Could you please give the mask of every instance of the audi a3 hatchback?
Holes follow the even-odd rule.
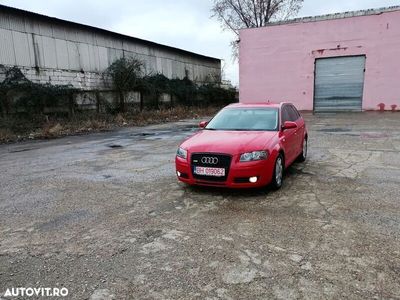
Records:
[[[179,180],[191,185],[220,186],[235,188],[243,188],[260,187],[270,184],[273,188],[278,189],[282,186],[284,170],[296,160],[305,161],[307,154],[307,142],[308,136],[304,120],[296,108],[291,103],[269,104],[233,104],[223,108],[210,122],[204,121],[200,123],[201,130],[184,141],[178,148],[175,161],[176,165],[176,173]]]

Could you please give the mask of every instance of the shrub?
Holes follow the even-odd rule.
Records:
[[[127,58],[123,57],[115,61],[104,73],[104,79],[111,79],[113,88],[119,93],[119,106],[114,109],[109,109],[110,112],[117,113],[126,111],[126,107],[124,93],[130,91],[137,91],[141,92],[140,107],[141,112],[144,106],[143,95],[145,96],[146,102],[146,107],[153,108],[160,108],[159,99],[163,93],[169,93],[177,103],[172,103],[177,105],[192,106],[221,105],[234,102],[236,93],[235,89],[227,89],[221,88],[218,84],[211,82],[201,85],[197,85],[186,76],[182,79],[169,79],[162,74],[152,74],[144,75],[143,72],[145,66],[143,62],[135,58]]]
[[[142,86],[141,90],[146,97],[147,107],[152,108],[159,108],[159,100],[160,96],[164,93],[171,93],[170,81],[167,77],[162,74],[157,74],[150,76],[145,76],[143,79],[141,84]]]
[[[113,62],[106,70],[103,75],[107,78],[111,79],[113,89],[118,92],[119,102],[118,107],[116,111],[122,112],[126,112],[126,107],[125,92],[139,90],[142,86],[141,82],[143,75],[143,70],[144,64],[139,60],[133,57],[122,57]]]
[[[236,92],[235,88],[225,89],[220,87],[213,83],[209,83],[199,87],[199,91],[198,92],[201,98],[200,105],[204,106],[213,105],[221,106],[226,105],[230,103],[235,102]]]
[[[49,83],[44,84],[34,83],[26,78],[18,67],[12,67],[10,68],[5,68],[5,77],[4,81],[0,83],[0,108],[3,116],[13,111],[28,115],[44,114],[48,109],[64,107],[69,107],[71,110],[75,106],[72,100],[72,95],[75,90],[71,85],[53,85]],[[15,102],[9,99],[16,98]]]

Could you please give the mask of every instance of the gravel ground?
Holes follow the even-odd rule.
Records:
[[[238,191],[204,188],[192,188],[177,182],[174,173],[174,154],[180,141],[196,129],[194,120],[48,141],[39,141],[0,146],[0,299],[18,299],[2,296],[11,287],[67,287],[69,299],[326,299],[350,298],[355,299],[377,298],[382,299],[400,299],[400,115],[395,113],[364,113],[360,114],[306,115],[309,129],[309,157],[306,163],[293,165],[287,171],[283,188],[275,193],[267,189]]]

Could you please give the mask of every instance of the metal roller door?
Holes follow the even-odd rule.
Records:
[[[353,56],[351,57],[341,57],[317,59],[315,65],[315,80],[314,103],[314,112],[320,112],[347,111],[362,111],[362,101],[364,81],[365,63],[365,56]]]

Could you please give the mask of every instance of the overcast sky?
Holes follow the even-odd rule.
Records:
[[[149,0],[145,1],[133,0],[78,0],[59,0],[55,1],[43,0],[0,0],[2,4],[32,11],[47,15],[94,26],[145,39],[214,57],[224,59],[224,71],[226,79],[231,80],[233,84],[238,85],[238,69],[237,62],[232,61],[229,43],[233,39],[233,35],[226,31],[222,31],[219,23],[215,20],[210,18],[210,11],[212,4],[212,0]],[[337,0],[333,1],[305,0],[299,16],[307,16],[379,7],[400,5],[400,1],[386,0]]]

